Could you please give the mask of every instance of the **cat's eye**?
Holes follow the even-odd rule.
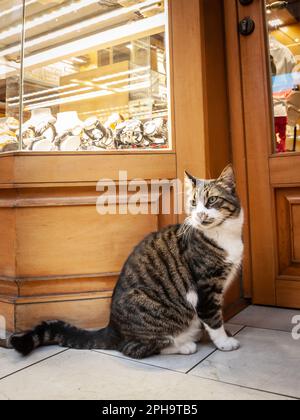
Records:
[[[208,205],[212,205],[216,203],[218,201],[218,197],[210,197],[207,202]]]
[[[194,198],[191,203],[192,207],[196,207],[197,205],[196,199]]]

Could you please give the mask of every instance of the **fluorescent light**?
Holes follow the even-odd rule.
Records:
[[[23,104],[32,104],[37,102],[39,103],[46,100],[60,96],[65,96],[71,94],[78,93],[90,90],[93,88],[86,87],[84,88],[82,88],[70,91],[59,93],[54,94],[46,96],[33,99],[28,99],[23,101]],[[19,106],[19,102],[16,102],[9,105],[11,107]]]
[[[50,41],[55,40],[68,34],[77,32],[95,25],[110,21],[120,17],[124,18],[129,14],[133,14],[133,13],[142,9],[143,7],[151,5],[156,4],[158,0],[149,0],[130,7],[118,9],[111,12],[100,15],[90,19],[84,20],[80,22],[73,25],[68,26],[56,31],[51,32],[33,39],[27,40],[25,44],[25,48],[31,48],[37,45],[45,43]],[[19,45],[15,45],[0,51],[0,56],[3,56],[13,54],[19,51]],[[0,40],[2,39],[3,33],[0,33]],[[28,24],[26,24],[26,30],[28,30]],[[18,34],[21,29],[19,27]],[[13,30],[14,28],[10,29]]]
[[[8,15],[13,13],[19,10],[22,10],[23,6],[23,2],[20,3],[20,4],[13,6],[9,9],[5,10],[1,12],[0,13],[0,18],[1,18]],[[37,0],[28,0],[26,3],[26,7],[27,7],[37,2]]]
[[[150,88],[151,84],[150,82],[146,82],[142,83],[136,84],[130,86],[126,86],[122,88],[117,88],[115,89],[117,93],[128,92],[135,91],[147,88]]]
[[[115,93],[122,93],[127,92],[134,91],[150,87],[152,85],[148,82],[146,83],[142,83],[122,88],[115,89],[115,92],[106,90],[97,91],[79,95],[71,96],[67,98],[63,99],[62,98],[50,101],[40,103],[36,105],[32,105],[26,106],[25,110],[30,110],[39,108],[44,107],[49,107],[57,105],[65,104],[70,103],[79,102],[84,100],[93,99],[100,97],[112,95]]]
[[[25,58],[24,63],[25,69],[37,67],[41,67],[44,63],[49,64],[57,62],[57,61],[87,53],[94,49],[98,50],[103,49],[124,43],[129,42],[134,39],[142,37],[154,35],[165,30],[165,14],[163,13],[156,16],[137,21],[99,33],[76,40],[30,56]]]
[[[90,99],[94,99],[98,97],[108,96],[113,94],[113,92],[107,91],[100,91],[98,92],[91,92],[91,93],[72,96],[64,99],[59,99],[45,102],[37,104],[37,105],[28,106],[24,109],[29,110],[40,108],[43,107],[47,107],[64,104],[77,102]]]
[[[127,84],[131,82],[141,80],[145,80],[146,77],[150,78],[150,75],[145,75],[141,76],[137,76],[130,78],[122,79],[115,81],[114,81],[107,83],[98,85],[100,86],[105,89],[105,88],[116,85],[127,83]]]
[[[30,93],[28,94],[24,94],[23,97],[24,99],[44,94],[51,93],[55,91],[65,90],[66,89],[78,86],[78,84],[73,83],[71,84],[65,85],[58,87],[53,88]],[[8,102],[12,102],[16,100],[19,100],[19,97],[14,97],[9,99],[8,98]]]
[[[79,0],[81,1],[73,2],[66,6],[64,6],[52,12],[47,13],[34,19],[30,21],[27,21],[26,26],[26,30],[29,30],[38,26],[44,25],[44,24],[54,20],[58,19],[63,16],[67,15],[80,10],[81,9],[97,3],[100,1],[98,0]],[[0,40],[3,40],[7,38],[11,37],[20,33],[22,29],[22,24],[19,24],[1,32],[0,33]]]
[[[126,71],[113,74],[112,75],[102,76],[98,78],[94,78],[93,81],[93,82],[97,82],[106,80],[113,79],[117,77],[120,77],[136,73],[145,72],[150,70],[152,68],[149,66],[144,66],[146,67],[141,67],[134,69]],[[78,82],[77,79],[76,82]]]

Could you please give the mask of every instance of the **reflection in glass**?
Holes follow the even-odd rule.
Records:
[[[16,151],[19,147],[18,137],[20,128],[20,107],[12,108],[8,105],[7,98],[9,97],[20,96],[21,82],[21,44],[23,12],[23,0],[1,0],[0,3],[0,152]],[[15,51],[14,56],[2,52],[10,45],[10,41],[15,43]],[[20,29],[12,38],[9,33],[5,34],[8,28],[16,24]]]
[[[269,34],[270,60],[270,64],[272,75],[272,83],[274,114],[275,138],[275,149],[277,153],[294,152],[300,152],[300,75],[299,71],[300,51],[300,1],[291,0],[289,1],[282,1],[266,0],[267,21]]]
[[[57,0],[26,0],[23,101],[18,91],[10,92],[7,96],[8,115],[17,115],[21,106],[23,121],[20,136],[23,151],[102,151],[134,149],[164,149],[170,146],[168,125],[169,121],[168,70],[166,25],[167,21],[166,1],[156,0],[78,0],[73,1]],[[0,42],[5,41],[0,51],[0,59],[11,60],[15,63],[20,62],[20,46],[18,38],[23,26],[17,21],[13,21],[0,30]]]

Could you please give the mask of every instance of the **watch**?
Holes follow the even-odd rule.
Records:
[[[106,149],[110,147],[113,143],[113,133],[111,129],[104,127],[101,123],[95,116],[86,120],[85,125],[84,132],[85,136],[89,138],[90,142],[89,142],[91,147],[94,147]]]
[[[156,118],[145,123],[144,125],[144,129],[145,137],[148,139],[151,144],[155,145],[159,145],[166,144],[168,140],[168,131],[167,124],[163,118]]]
[[[54,140],[54,145],[57,150],[61,150],[62,149],[62,145],[64,141],[71,137],[81,137],[82,132],[82,128],[83,127],[79,126],[74,127],[74,128],[64,132],[64,133],[57,135],[56,136]]]
[[[117,148],[128,148],[128,146],[134,147],[139,147],[143,146],[144,134],[144,130],[142,122],[138,120],[134,119],[135,120],[130,120],[123,122],[116,127],[115,140],[115,144]]]

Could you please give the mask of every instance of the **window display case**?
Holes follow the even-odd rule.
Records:
[[[0,17],[0,152],[22,151],[27,152],[99,152],[125,150],[159,150],[171,148],[169,124],[170,101],[169,88],[168,21],[167,0],[51,0],[36,0],[16,1],[1,0]]]

